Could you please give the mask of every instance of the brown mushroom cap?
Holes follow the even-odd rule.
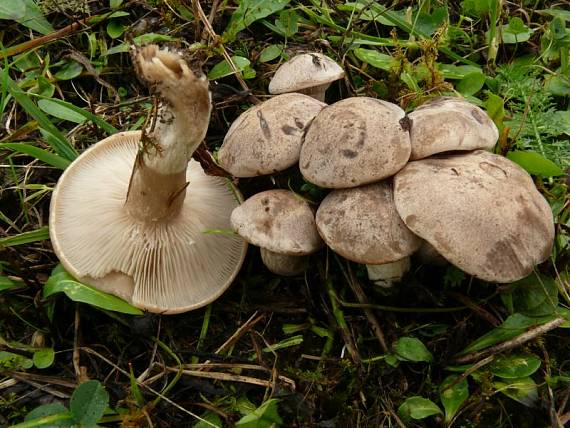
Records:
[[[336,80],[341,79],[344,75],[343,69],[333,60],[324,54],[318,53],[306,53],[297,55],[281,65],[276,72],[270,82],[268,89],[270,94],[280,94],[290,92],[298,92],[305,89],[317,86],[327,85]]]
[[[316,228],[313,211],[305,201],[291,191],[285,190],[269,190],[257,194],[249,198],[232,212],[231,219],[231,225],[235,231],[250,243],[276,253],[297,256],[312,254],[322,246],[322,242]]]
[[[306,95],[293,93],[280,95],[251,108],[239,116],[233,123],[224,138],[224,142],[219,151],[218,158],[221,166],[236,177],[251,177],[268,174],[284,170],[298,162],[305,129],[325,104]]]
[[[534,266],[548,258],[551,253],[554,236],[553,216],[548,204],[535,187],[531,177],[517,165],[503,157],[483,151],[478,151],[465,154],[443,155],[412,162],[396,175],[394,195],[397,211],[407,226],[415,233],[427,241],[446,259],[467,273],[486,281],[504,283],[516,281],[530,274]]]
[[[408,161],[411,149],[408,132],[404,130],[400,122],[405,116],[404,111],[394,104],[366,97],[355,97],[345,99],[323,109],[314,119],[306,134],[300,157],[300,168],[303,175],[310,182],[325,188],[349,188],[381,180],[394,174],[402,168]]]
[[[325,197],[317,211],[316,222],[319,233],[327,245],[339,254],[348,259],[359,263],[372,264],[382,264],[394,262],[410,255],[421,246],[421,240],[408,229],[399,216],[394,205],[392,186],[391,182],[384,181],[356,188],[335,190]]]
[[[229,217],[231,212],[239,203],[236,192],[224,178],[206,176],[197,162],[191,160],[185,175],[189,184],[182,207],[175,217],[152,222],[144,222],[133,218],[124,206],[132,170],[139,147],[141,132],[123,132],[102,140],[81,154],[63,173],[53,193],[50,210],[50,235],[54,250],[67,271],[81,281],[124,298],[136,306],[153,312],[179,313],[206,305],[221,295],[230,285],[237,273],[245,256],[247,244],[237,235],[205,233],[211,229],[230,229]],[[156,180],[165,179],[158,174]]]
[[[430,100],[419,107],[408,115],[410,126],[410,137],[412,150],[410,159],[415,160],[424,158],[437,153],[458,150],[466,151],[478,149],[484,149],[491,150],[496,143],[499,135],[497,127],[484,110],[460,98],[448,97],[439,97]]]

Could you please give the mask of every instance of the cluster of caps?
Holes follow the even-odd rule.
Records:
[[[254,195],[232,212],[231,221],[233,229],[249,242],[260,247],[263,260],[270,270],[281,275],[296,275],[304,270],[307,256],[326,244],[334,251],[347,259],[367,265],[370,279],[387,285],[401,277],[410,266],[409,256],[421,249],[425,253],[437,254],[469,274],[486,281],[503,283],[515,281],[530,274],[534,266],[550,256],[554,238],[553,216],[548,204],[535,187],[531,177],[517,165],[504,157],[490,153],[498,138],[498,129],[482,109],[460,98],[442,97],[432,99],[408,114],[395,104],[368,97],[351,97],[329,105],[324,104],[324,91],[330,82],[343,77],[343,71],[333,60],[321,54],[300,54],[280,67],[269,86],[270,92],[280,94],[247,110],[230,127],[219,153],[219,164],[236,177],[252,177],[274,173],[298,165],[304,178],[317,186],[333,189],[323,200],[315,213],[304,199],[288,190],[270,190]]]

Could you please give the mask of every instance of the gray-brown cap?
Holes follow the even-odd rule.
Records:
[[[326,196],[319,206],[316,216],[316,222],[319,233],[327,245],[337,253],[348,259],[359,263],[370,264],[382,264],[394,262],[410,255],[420,247],[421,240],[408,229],[399,216],[394,205],[391,179],[384,181],[355,188],[334,190]]]
[[[379,181],[394,174],[402,168],[408,161],[411,149],[409,135],[400,122],[405,116],[404,111],[396,105],[383,101],[366,97],[351,97],[324,108],[314,119],[306,134],[299,161],[301,172],[308,181],[325,188],[348,188]]]
[[[313,253],[323,245],[316,228],[313,211],[306,201],[288,190],[269,190],[256,194],[249,198],[231,213],[231,224],[234,230],[248,242],[276,253],[297,256],[307,255]]]
[[[270,82],[268,90],[270,94],[279,94],[293,92],[297,92],[304,93],[322,101],[324,100],[324,93],[333,81],[340,79],[344,76],[344,72],[340,66],[333,60],[329,57],[320,53],[303,53],[295,56],[281,65],[276,72]]]
[[[408,115],[410,130],[410,137],[412,149],[410,159],[415,160],[424,158],[436,153],[459,150],[464,151],[479,149],[491,150],[496,143],[499,135],[497,127],[485,111],[461,98],[449,97],[438,97],[430,100],[419,107]]]
[[[442,155],[411,162],[395,176],[394,195],[397,211],[407,226],[415,233],[427,241],[448,261],[468,273],[486,281],[504,283],[515,281],[529,275],[535,265],[547,259],[551,253],[554,237],[553,215],[548,204],[535,187],[531,177],[520,167],[504,157],[482,151],[477,151],[464,154]]]
[[[223,144],[219,150],[218,159],[221,166],[236,177],[251,177],[268,174],[284,170],[298,162],[305,130],[317,114],[326,104],[316,100],[306,95],[294,93],[280,95],[251,108],[239,116],[233,123],[225,136]]]
[[[174,216],[148,222],[133,217],[125,205],[132,170],[139,148],[141,133],[134,131],[115,134],[97,143],[80,155],[63,173],[52,195],[49,223],[51,240],[55,252],[67,271],[80,281],[123,298],[140,308],[159,313],[179,313],[200,307],[216,299],[228,288],[239,270],[247,249],[247,243],[237,235],[207,233],[210,230],[230,229],[230,213],[239,204],[238,195],[227,180],[206,175],[198,163],[191,160],[184,174],[190,185],[183,190],[186,196],[179,212]],[[156,173],[156,180],[166,180],[170,178]]]

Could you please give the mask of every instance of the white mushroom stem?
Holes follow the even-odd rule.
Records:
[[[300,274],[307,268],[308,256],[295,256],[277,253],[264,248],[260,248],[262,260],[266,267],[273,273],[284,276],[294,276]]]
[[[376,285],[386,288],[391,288],[395,283],[399,282],[406,273],[410,270],[411,266],[410,257],[406,257],[391,263],[375,265],[366,265],[369,279]]]
[[[331,83],[327,83],[320,85],[306,88],[299,90],[295,91],[309,96],[319,101],[324,102],[325,100],[325,96],[326,90],[330,87]]]
[[[131,215],[139,220],[155,222],[175,215],[180,209],[185,197],[187,165],[194,151],[205,137],[210,117],[211,105],[207,81],[194,75],[180,55],[170,52],[166,49],[160,50],[153,44],[135,51],[134,58],[139,76],[151,85],[159,100],[143,134],[141,148],[134,165],[125,206]]]

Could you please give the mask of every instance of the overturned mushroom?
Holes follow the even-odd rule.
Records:
[[[484,149],[491,150],[496,143],[499,135],[497,127],[489,117],[485,111],[461,98],[447,97],[438,97],[430,100],[419,107],[407,116],[409,121],[411,146],[412,150],[410,159],[415,160],[424,158],[437,153],[449,151],[468,151],[478,149]]]
[[[320,101],[324,101],[325,97],[325,91],[333,81],[340,79],[344,76],[344,72],[340,66],[333,60],[329,57],[320,53],[307,53],[300,54],[283,63],[278,69],[270,82],[268,90],[270,94],[279,94],[293,92],[303,93],[312,97]]]
[[[198,308],[218,298],[230,284],[237,273],[245,256],[246,244],[239,236],[204,233],[211,229],[230,229],[229,214],[239,203],[237,193],[226,180],[205,175],[197,162],[190,160],[192,153],[204,138],[208,125],[211,107],[207,81],[195,76],[178,54],[151,45],[136,51],[135,60],[139,75],[155,89],[160,98],[156,121],[150,124],[144,132],[123,132],[105,139],[89,148],[70,165],[61,177],[53,193],[50,210],[50,235],[55,252],[65,268],[77,279],[130,301],[134,305],[153,312],[176,313]]]
[[[389,286],[401,279],[410,267],[409,256],[420,247],[421,240],[408,229],[399,217],[394,204],[391,181],[385,181],[355,188],[335,190],[326,196],[317,210],[316,222],[319,233],[328,246],[337,253],[350,260],[367,265],[369,278],[378,285]]]
[[[269,174],[284,170],[294,165],[298,162],[305,131],[313,119],[326,105],[306,95],[293,93],[280,95],[251,108],[239,116],[233,123],[227,133],[218,155],[219,162],[222,167],[236,177],[252,177]]]
[[[306,134],[299,161],[301,172],[308,181],[322,187],[331,188],[348,188],[379,181],[394,174],[404,166],[409,158],[411,148],[408,133],[401,122],[405,115],[404,111],[394,104],[367,97],[351,97],[324,108],[314,119]]]
[[[313,211],[307,203],[292,192],[287,190],[269,190],[257,194],[251,197],[233,211],[231,218],[231,224],[235,231],[250,243],[260,247],[262,259],[269,270],[280,275],[290,276],[299,274],[305,270],[307,263],[306,255],[312,254],[323,245],[316,228]]]
[[[407,227],[431,244],[441,256],[467,273],[486,281],[504,283],[516,281],[530,274],[535,265],[547,259],[551,253],[554,237],[553,215],[548,204],[535,187],[531,177],[517,165],[506,158],[483,151],[476,151],[465,154],[442,155],[411,162],[395,176],[394,197],[397,210]]]

